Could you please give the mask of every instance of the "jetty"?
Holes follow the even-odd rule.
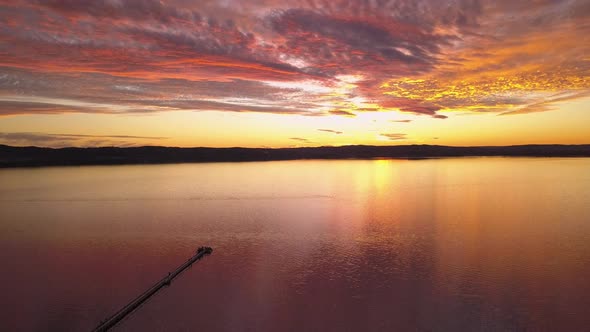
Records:
[[[174,278],[175,278],[186,269],[205,256],[211,254],[213,250],[211,247],[199,247],[194,256],[190,258],[183,264],[163,278],[150,288],[141,294],[122,308],[109,318],[101,322],[100,325],[93,330],[95,332],[100,332],[107,331],[113,327],[147,300],[165,286],[169,286]]]

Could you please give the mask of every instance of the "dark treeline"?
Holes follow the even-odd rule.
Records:
[[[115,147],[85,148],[63,148],[59,149],[32,147],[15,147],[0,145],[0,167],[42,166],[59,165],[86,165],[131,164],[243,161],[258,161],[308,159],[360,159],[383,158],[404,158],[408,159],[423,158],[474,156],[519,156],[542,157],[590,157],[590,145],[530,145],[508,146],[460,147],[425,145],[383,146],[366,146],[360,145],[336,147],[313,147],[272,149],[262,148],[211,148],[142,147],[119,148]]]

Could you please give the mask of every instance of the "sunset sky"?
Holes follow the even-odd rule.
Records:
[[[590,142],[590,1],[511,0],[481,1],[360,0],[356,1],[319,0],[295,1],[182,0],[166,1],[144,0],[56,0],[38,1],[0,0],[0,144],[47,146],[136,146],[140,145],[277,147],[366,144],[502,145],[544,143],[578,144]]]

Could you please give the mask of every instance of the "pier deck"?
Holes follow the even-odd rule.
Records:
[[[194,256],[189,259],[154,285],[122,308],[109,318],[104,321],[92,331],[97,332],[101,332],[106,331],[113,327],[128,315],[162,288],[171,284],[172,280],[194,263],[207,255],[211,254],[213,250],[209,247],[200,247]]]

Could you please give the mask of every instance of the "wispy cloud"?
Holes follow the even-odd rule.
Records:
[[[555,109],[555,104],[561,102],[576,99],[583,97],[590,96],[590,91],[578,91],[574,92],[564,92],[549,96],[544,100],[540,102],[529,104],[515,110],[507,111],[498,115],[508,115],[523,114],[549,111]]]
[[[380,135],[390,140],[403,140],[407,138],[407,134],[403,133],[381,133]]]
[[[326,132],[336,134],[341,134],[344,132],[330,129],[318,129],[318,131]]]
[[[10,132],[8,133],[0,133],[0,143],[8,145],[29,146],[42,146],[55,147],[78,146],[133,146],[138,144],[134,141],[154,140],[155,141],[168,139],[165,137],[143,136],[121,135],[97,135],[75,134],[35,133],[37,132]]]
[[[354,117],[357,115],[353,113],[348,111],[342,110],[331,110],[330,109],[329,114],[336,115],[338,115],[350,117]]]
[[[293,137],[289,138],[289,139],[305,143],[310,143],[312,142],[308,139],[299,137]]]

